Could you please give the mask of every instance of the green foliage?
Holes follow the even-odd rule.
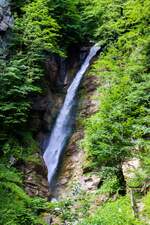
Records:
[[[112,194],[118,192],[120,188],[120,186],[117,176],[113,176],[110,178],[108,178],[104,180],[104,182],[100,188],[100,193],[107,193]]]
[[[11,170],[4,165],[2,164],[0,164],[0,180],[4,180],[8,182],[12,182],[16,183],[21,184],[21,180],[20,175],[14,168]]]
[[[2,147],[3,153],[3,157],[1,157],[3,162],[4,162],[7,164],[13,165],[13,163],[11,163],[11,159],[12,157],[15,161],[16,162],[20,160],[24,161],[25,162],[29,161],[34,163],[38,163],[40,160],[38,156],[36,158],[35,152],[36,154],[39,148],[37,144],[30,133],[29,132],[27,133],[20,133],[20,143],[19,143],[17,138],[13,137],[14,138],[10,137],[10,138],[7,142],[3,144],[3,149]]]
[[[0,70],[1,68],[0,83],[1,96],[0,99],[0,122],[2,127],[1,132],[1,138],[4,138],[11,129],[15,129],[19,127],[27,121],[32,102],[30,96],[41,92],[40,86],[38,82],[44,74],[44,71],[42,67],[42,63],[44,59],[44,52],[47,51],[56,52],[60,54],[57,43],[57,38],[59,35],[59,27],[55,21],[49,15],[49,10],[46,1],[38,0],[29,3],[24,5],[22,14],[18,16],[15,16],[15,25],[13,29],[12,42],[11,41],[10,51],[12,54],[11,59],[7,61],[1,60]]]
[[[60,35],[59,32],[59,26],[55,20],[50,15],[50,10],[48,6],[47,1],[40,0],[36,0],[31,2],[30,1],[25,4],[20,9],[20,13],[15,15],[15,22],[12,33],[11,38],[10,52],[10,56],[9,60],[5,60],[1,59],[0,64],[0,68],[1,72],[0,77],[0,88],[1,92],[0,99],[0,119],[1,127],[0,138],[3,140],[7,139],[7,135],[11,132],[12,128],[14,131],[23,127],[28,119],[29,113],[32,106],[32,100],[31,96],[42,92],[39,80],[41,80],[44,73],[43,63],[45,59],[46,54],[51,53],[56,53],[62,55],[62,52],[60,51],[57,43]]]
[[[150,99],[149,90],[149,62],[148,58],[149,52],[149,42],[147,25],[147,16],[146,17],[140,15],[140,19],[137,24],[137,15],[135,13],[137,5],[133,5],[131,1],[128,1],[123,8],[124,13],[126,13],[126,17],[121,17],[119,21],[112,21],[112,17],[107,21],[113,24],[123,23],[123,32],[119,33],[118,39],[113,44],[109,44],[106,51],[100,57],[93,67],[92,74],[94,73],[101,77],[101,79],[104,87],[99,89],[101,94],[100,101],[100,107],[99,111],[89,119],[87,121],[85,125],[85,137],[83,145],[87,151],[88,159],[92,161],[93,166],[110,166],[115,167],[122,162],[125,158],[134,154],[136,149],[140,150],[144,148],[148,148],[149,144],[147,138],[149,134],[149,97]],[[145,13],[146,9],[146,0],[144,4],[139,2],[140,7]],[[132,23],[132,27],[128,30],[124,24]],[[143,32],[139,35],[141,26],[143,27]]]
[[[142,213],[142,216],[145,216],[147,219],[148,221],[150,218],[150,191],[145,197],[144,195],[143,201],[144,205],[144,209]]]
[[[22,180],[20,175],[15,169],[4,166],[6,165],[0,164],[0,194],[1,192],[0,200],[1,204],[0,205],[0,224],[2,225],[6,224],[7,225],[36,225],[40,223],[40,219],[37,219],[38,212],[43,208],[43,210],[46,206],[44,201],[39,199],[32,200],[24,191],[22,187]],[[41,220],[41,222],[43,225],[44,223]]]
[[[87,2],[87,6],[85,7],[83,20],[84,19],[85,19],[85,23],[89,33],[93,32],[95,37],[97,40],[97,38],[105,43],[111,42],[119,37],[126,32],[127,32],[128,38],[133,37],[138,37],[138,33],[139,34],[149,30],[148,26],[149,20],[149,12],[150,4],[148,0],[143,1],[135,0],[137,1],[127,0],[114,0],[116,1],[108,0],[105,1],[101,0],[90,0],[88,1]]]
[[[27,61],[27,56],[24,56],[19,54],[19,55],[10,62],[3,66],[2,68],[2,72],[0,78],[0,87],[1,91],[0,102],[1,102],[0,107],[0,121],[2,129],[1,131],[5,130],[9,127],[10,128],[26,121],[28,114],[27,114],[31,106],[31,103],[29,98],[27,98],[29,94],[34,93],[39,93],[40,89],[40,88],[35,85],[34,81],[40,78],[38,78],[37,74],[41,72],[41,69],[35,66],[34,68],[30,68]]]
[[[48,4],[48,1],[42,0],[36,0],[28,4],[23,7],[23,11],[26,13],[23,16],[23,18],[19,19],[19,21],[16,20],[16,25],[19,30],[23,31],[23,41],[27,48],[28,48],[32,51],[37,51],[43,50],[56,52],[58,48],[57,43],[57,39],[59,35],[59,27],[57,23],[50,15]],[[22,26],[20,29],[20,25]]]
[[[117,33],[113,25],[115,21],[121,17],[123,4],[126,1],[118,0],[114,1],[110,0],[103,1],[95,0],[89,0],[88,3],[87,7],[85,7],[84,15],[84,19],[86,24],[87,30],[88,32],[92,33],[102,41],[102,39],[105,43],[117,37]]]
[[[64,49],[67,47],[76,43],[78,44],[79,42],[83,40],[84,36],[83,32],[81,31],[85,28],[81,27],[84,26],[82,22],[81,16],[82,12],[82,8],[81,7],[83,3],[78,0],[73,0],[75,1],[69,0],[50,0],[49,2],[49,6],[51,9],[51,16],[56,19],[56,20],[60,27],[60,31],[61,35],[60,44],[63,49]]]
[[[92,215],[80,224],[85,225],[110,225],[108,224],[115,225],[144,225],[144,223],[140,222],[136,219],[134,218],[131,206],[130,205],[130,201],[127,197],[123,197],[114,202],[109,202],[105,204],[105,205],[101,207]]]
[[[123,180],[119,180],[120,176],[118,168],[121,168],[122,162],[129,157],[133,156],[141,158],[141,166],[130,180],[126,180],[126,185],[132,187],[138,187],[142,190],[149,190],[149,174],[150,170],[149,153],[149,145],[150,147],[149,136],[150,132],[149,127],[150,123],[149,108],[150,94],[149,90],[150,86],[149,76],[150,60],[149,62],[150,45],[148,21],[149,14],[148,9],[150,6],[148,1],[95,1],[85,10],[87,21],[92,28],[93,19],[95,22],[92,31],[95,35],[96,39],[107,45],[104,51],[94,64],[90,74],[94,74],[100,77],[102,86],[98,88],[100,106],[98,112],[85,121],[85,137],[82,143],[87,155],[88,165],[96,170],[104,171],[102,177],[104,181],[99,190],[100,193],[118,193],[122,184]],[[145,224],[145,222],[140,222],[133,218],[129,200],[125,197],[114,202],[105,203],[99,210],[82,223],[95,225],[106,224],[116,225],[137,224]],[[144,216],[149,218],[148,195],[145,199],[145,206]]]
[[[33,199],[26,194],[24,190],[23,181],[23,175],[16,169],[12,166],[15,163],[19,160],[24,161],[28,160],[29,156],[33,155],[37,150],[37,146],[33,140],[30,133],[24,133],[21,141],[22,145],[18,143],[18,139],[11,139],[6,143],[4,144],[3,149],[3,156],[1,156],[0,173],[0,203],[1,201],[0,208],[0,224],[2,225],[6,224],[19,225],[24,225],[29,224],[33,225],[44,224],[44,222],[39,219],[39,213],[48,208],[46,201],[44,199],[36,198]]]

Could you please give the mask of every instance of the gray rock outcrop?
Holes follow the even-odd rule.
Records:
[[[0,0],[0,58],[5,58],[7,54],[7,50],[8,36],[8,32],[11,27],[12,29],[13,23],[13,17],[11,13],[11,11],[10,4],[8,0]]]

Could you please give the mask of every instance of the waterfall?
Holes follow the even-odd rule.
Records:
[[[90,50],[90,51],[81,68],[76,75],[72,83],[68,89],[66,97],[63,105],[57,118],[51,133],[48,144],[43,156],[46,165],[48,170],[48,180],[49,184],[52,184],[53,179],[57,171],[61,158],[62,155],[66,144],[72,131],[73,123],[72,114],[73,116],[74,111],[75,99],[77,91],[83,76],[87,70],[90,64],[91,59],[93,58],[100,49],[100,47],[96,45],[94,45]]]

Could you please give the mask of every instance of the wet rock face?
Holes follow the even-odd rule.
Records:
[[[44,166],[41,158],[40,155],[39,156],[37,152],[37,156],[36,154],[35,157],[38,157],[39,161],[40,159],[39,163],[29,162],[21,163],[21,166],[20,164],[19,169],[23,172],[24,176],[24,186],[26,193],[31,196],[37,196],[45,198],[49,198],[50,192],[49,194],[49,189],[47,179],[46,170],[45,166]]]
[[[8,28],[11,28],[13,24],[13,19],[11,13],[9,2],[6,0],[0,0],[0,32],[6,32]]]
[[[59,65],[58,58],[52,55],[53,56],[48,57],[45,63],[47,77],[49,81],[50,85],[50,86],[52,89],[56,87],[56,83],[59,75]]]
[[[57,113],[61,106],[63,101],[63,96],[55,94],[54,94],[47,88],[47,93],[43,96],[37,96],[34,98],[32,98],[33,103],[32,108],[32,115],[31,113],[32,118],[32,122],[31,127],[39,133],[40,132],[46,133],[49,132],[49,131],[57,114]]]
[[[0,0],[0,56],[1,58],[5,58],[7,54],[7,47],[8,37],[7,33],[10,28],[12,28],[13,24],[13,18],[12,16],[10,7],[9,2],[8,0]]]
[[[45,72],[45,76],[42,84],[45,94],[43,95],[32,97],[32,103],[33,101],[32,109],[32,113],[30,121],[32,121],[31,125],[33,130],[37,131],[38,135],[37,136],[40,143],[42,143],[46,136],[49,132],[58,113],[63,103],[64,97],[65,97],[65,93],[72,80],[74,76],[78,70],[90,47],[82,49],[74,47],[70,50],[68,58],[64,58],[54,54],[48,55],[44,64]],[[42,146],[43,148],[43,143]]]
[[[61,105],[62,105],[65,94],[63,93],[64,85],[63,80],[60,86],[59,87],[58,82],[60,79],[62,69],[61,68],[61,61],[62,61],[61,57],[53,55],[49,55],[51,56],[48,56],[44,64],[45,64],[45,76],[41,82],[43,87],[44,93],[43,95],[40,95],[32,97],[32,110],[31,117],[30,121],[33,121],[31,125],[33,130],[35,130],[38,134],[37,136],[40,143],[42,142],[42,139],[45,139],[44,134],[47,135],[49,132],[57,114],[60,109]],[[64,71],[64,74],[66,74],[66,71]]]
[[[47,78],[49,81],[50,86],[53,91],[56,91],[63,88],[66,84],[65,85],[65,80],[67,72],[67,61],[66,59],[55,55],[52,55],[48,57],[45,63],[46,72],[47,76]]]

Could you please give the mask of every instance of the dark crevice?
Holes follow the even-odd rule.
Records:
[[[126,183],[125,178],[123,173],[122,168],[120,165],[117,172],[118,181],[119,179],[120,188],[118,193],[123,196],[127,195],[126,194]]]

